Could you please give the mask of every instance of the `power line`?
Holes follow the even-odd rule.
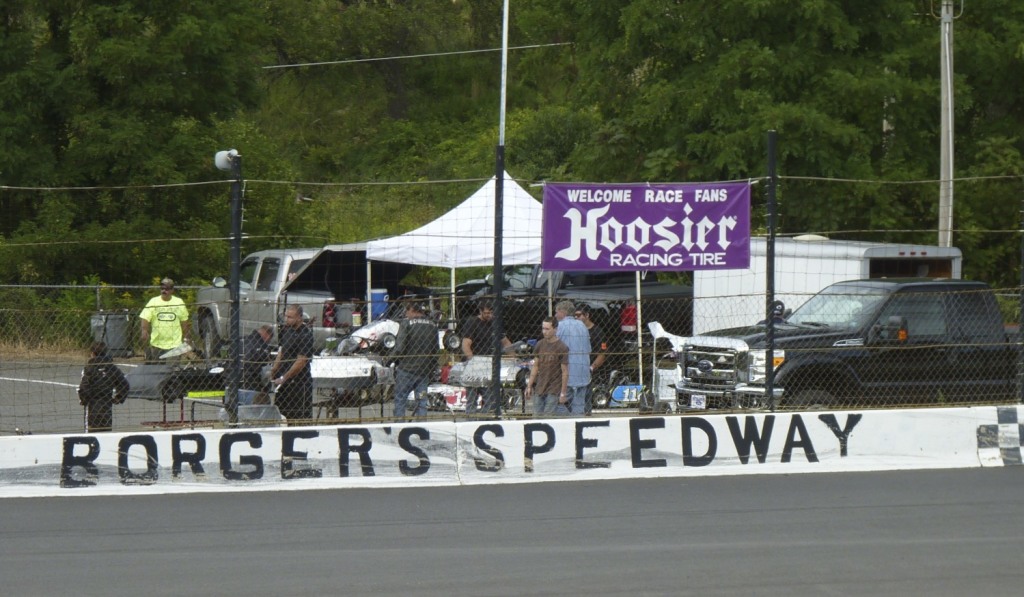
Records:
[[[850,183],[878,184],[889,185],[904,185],[935,184],[942,181],[937,179],[915,180],[891,180],[869,179],[853,179],[826,177],[802,176],[786,176],[780,175],[779,180],[797,180],[823,182]],[[996,175],[992,176],[982,176],[962,177],[951,179],[957,182],[973,182],[991,180],[1005,180],[1024,179],[1023,175]]]
[[[420,181],[372,181],[350,182],[320,182],[250,179],[245,180],[246,184],[283,185],[309,187],[352,187],[375,186],[404,186],[486,182],[490,178],[466,178],[464,179],[444,179]],[[229,184],[233,181],[229,179],[222,180],[187,183],[178,183],[143,185],[117,186],[107,186],[41,187],[15,186],[0,185],[0,190],[54,192],[65,191],[137,190]]]
[[[247,179],[246,183],[254,183],[274,185],[285,185],[321,187],[350,187],[373,186],[406,186],[421,185],[444,184],[475,183],[484,182],[490,180],[489,178],[467,178],[465,179],[444,179],[420,181],[376,181],[354,182],[317,182],[295,181],[279,180]]]
[[[397,60],[416,59],[434,57],[494,52],[500,52],[501,48],[470,50],[431,53],[385,57],[342,60],[263,66],[264,70],[336,65]],[[556,43],[528,45],[508,48],[511,50],[532,49],[556,46],[572,45],[572,42],[560,42]]]
[[[130,244],[158,244],[180,242],[194,243],[198,242],[229,241],[233,237],[194,237],[190,238],[161,238],[125,239],[119,240],[97,239],[57,241],[41,241],[6,243],[0,243],[0,249],[43,246],[80,245],[107,245]],[[302,239],[325,240],[321,237],[309,235],[244,235],[242,240],[267,239]]]
[[[182,183],[174,183],[139,185],[101,186],[45,187],[12,186],[4,185],[0,185],[0,190],[33,191],[44,191],[48,192],[69,191],[136,190],[148,189],[169,188],[188,187],[221,184],[233,182],[229,179],[224,180]]]
[[[435,185],[485,182],[491,178],[463,178],[461,179],[444,179],[409,181],[363,181],[341,182],[318,182],[295,180],[246,179],[245,184],[286,185],[309,187],[346,187]],[[0,185],[0,191],[35,191],[44,192],[77,191],[135,190],[189,187],[232,183],[230,179],[184,183],[174,183],[143,185],[105,186],[39,187]],[[779,180],[888,185],[911,185],[934,184],[941,182],[937,179],[909,180],[856,179],[828,177],[779,175]],[[988,176],[956,177],[954,181],[960,183],[1001,180],[1019,180],[1024,179],[1023,175],[996,175]],[[740,182],[748,180],[756,184],[764,178],[754,178],[734,181],[715,181],[719,182]],[[535,181],[519,178],[512,178],[517,182],[556,182],[554,181]],[[639,183],[608,183],[606,184],[640,184]]]

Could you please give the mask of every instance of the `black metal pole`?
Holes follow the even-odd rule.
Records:
[[[500,419],[501,413],[502,391],[501,365],[504,334],[503,313],[503,289],[504,285],[503,262],[503,194],[505,174],[505,149],[504,145],[508,42],[509,0],[504,0],[502,19],[501,86],[499,114],[499,132],[496,150],[495,179],[494,248],[494,287],[495,293],[493,331],[494,329],[494,353],[492,361],[492,381],[490,389],[495,403],[494,409],[495,417]]]
[[[775,247],[776,225],[776,187],[777,183],[776,160],[776,131],[769,130],[767,140],[768,191],[767,204],[766,275],[766,364],[765,387],[769,410],[775,410],[774,390],[775,373],[774,368],[775,330]]]
[[[242,228],[242,181],[241,156],[236,154],[231,159],[233,179],[231,191],[231,221],[232,225],[230,249],[230,289],[231,299],[230,334],[231,338],[230,349],[231,373],[227,381],[225,400],[232,423],[237,419],[238,391],[240,386],[242,373],[242,346],[240,322],[240,271]]]
[[[1017,372],[1018,394],[1019,403],[1024,404],[1024,320],[1024,286],[1024,197],[1022,195],[1020,211],[1020,261],[1019,265],[1020,281],[1020,287],[1018,291],[1019,310],[1017,319],[1018,323],[1018,330],[1016,347],[1018,358],[1018,368]]]
[[[504,284],[503,265],[503,198],[504,176],[504,146],[500,143],[496,149],[495,202],[494,227],[494,292],[495,296],[493,329],[494,333],[494,356],[492,362],[492,381],[490,390],[495,400],[494,414],[497,418],[501,416],[502,389],[501,364],[503,349],[504,328],[503,321],[503,288]]]

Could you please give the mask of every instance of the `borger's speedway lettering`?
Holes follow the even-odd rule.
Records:
[[[546,269],[577,271],[600,270],[632,271],[642,269],[664,270],[730,268],[740,268],[749,266],[749,183],[735,183],[628,185],[557,184],[545,184],[542,264]]]
[[[72,489],[115,480],[103,478],[99,462],[116,455],[116,481],[125,485],[149,485],[186,478],[199,482],[215,476],[228,483],[250,483],[264,479],[271,462],[283,481],[324,477],[326,460],[308,457],[314,444],[328,439],[335,448],[337,477],[371,477],[384,472],[410,478],[428,474],[432,466],[429,428],[413,424],[383,428],[357,427],[291,429],[276,431],[245,430],[222,433],[216,445],[208,445],[207,436],[198,432],[171,433],[169,454],[161,454],[156,440],[150,433],[118,436],[88,435],[63,437],[59,486]],[[628,418],[627,457],[615,446],[602,446],[599,434],[612,426],[612,420],[571,420],[572,434],[559,433],[556,426],[564,421],[498,422],[469,426],[464,464],[480,474],[501,474],[514,455],[526,474],[544,473],[543,467],[556,464],[540,462],[542,456],[570,448],[571,466],[578,470],[624,465],[632,469],[711,466],[723,458],[745,465],[767,462],[774,443],[779,462],[819,462],[819,452],[812,439],[812,428],[837,442],[824,448],[845,459],[851,435],[863,416],[849,413],[841,424],[836,414],[809,415],[725,416],[728,433],[725,438],[707,418],[679,417],[680,435],[663,446],[655,436],[666,428],[667,419],[659,417]],[[502,446],[512,427],[521,428],[522,442],[513,448],[518,454],[506,453]],[[280,446],[272,451],[265,448],[264,433],[281,437]],[[375,442],[374,437],[390,438],[385,446]],[[170,469],[169,479],[161,478],[160,471]],[[777,420],[787,421],[784,427],[776,427]],[[679,459],[665,457],[680,453]]]

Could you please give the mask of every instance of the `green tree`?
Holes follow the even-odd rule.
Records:
[[[153,3],[140,0],[8,0],[0,8],[0,183],[0,281],[46,282],[82,281],[92,274],[108,282],[147,282],[158,272],[197,282],[226,271],[230,181],[210,165],[213,152],[233,147],[242,151],[246,182],[244,250],[356,241],[409,230],[453,207],[493,173],[500,91],[500,53],[480,51],[500,46],[502,0],[271,0],[255,3]],[[822,232],[837,237],[934,242],[938,185],[892,183],[938,179],[939,27],[925,0],[604,0],[517,0],[511,4],[510,45],[538,46],[509,53],[505,165],[514,176],[531,180],[686,181],[757,178],[766,172],[766,131],[778,130],[782,232]],[[966,254],[965,272],[973,277],[1010,282],[1020,264],[1015,241],[1024,121],[1024,97],[1015,92],[1024,70],[1024,4],[1010,0],[969,3],[955,24],[956,176],[1010,177],[957,184],[954,241]],[[99,187],[40,192],[11,187]],[[466,179],[445,184],[382,184]],[[824,182],[825,177],[883,182]],[[754,214],[763,218],[760,192]]]
[[[528,3],[531,23],[554,23],[537,29],[552,39],[572,39],[577,71],[571,99],[577,111],[595,108],[601,121],[596,133],[573,153],[565,170],[582,180],[718,180],[760,177],[766,172],[766,131],[779,131],[779,174],[790,177],[781,187],[782,230],[786,232],[820,231],[842,237],[883,230],[871,239],[935,242],[924,223],[937,222],[937,185],[836,184],[795,179],[806,177],[911,181],[938,179],[939,113],[939,25],[924,3],[889,0],[868,3],[849,0],[718,0],[714,2],[647,0],[597,2],[563,0],[549,3]],[[957,176],[979,172],[1013,175],[1008,166],[1021,151],[1022,99],[1013,90],[1024,69],[1024,5],[1008,0],[969,4],[955,24]],[[956,199],[957,228],[981,228],[979,218],[993,195],[973,192]],[[963,248],[987,250],[967,235],[960,237]],[[993,263],[1006,252],[994,249],[992,255],[975,257],[982,263]],[[984,224],[1000,230],[1006,214]],[[985,267],[987,277],[997,277],[996,271]]]
[[[0,130],[0,184],[17,186],[104,187],[103,191],[75,192],[63,196],[23,192],[4,194],[2,232],[16,245],[20,237],[69,240],[86,230],[99,237],[128,232],[147,238],[204,230],[206,203],[213,191],[198,187],[187,193],[151,188],[154,184],[184,183],[211,178],[210,156],[224,142],[213,137],[215,121],[260,102],[256,67],[264,61],[263,41],[268,33],[259,3],[219,4],[198,2],[155,3],[141,0],[112,0],[97,2],[45,0],[32,2],[6,2],[1,10],[6,25],[0,58]],[[96,272],[105,280],[136,279],[140,271],[130,266],[118,272],[96,245],[85,243],[73,248],[52,247],[24,255],[37,275],[48,280],[72,280]],[[184,259],[188,253],[158,249],[165,261],[169,253]],[[143,255],[138,267],[151,267]]]

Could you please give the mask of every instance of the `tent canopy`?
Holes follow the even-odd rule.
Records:
[[[452,268],[494,265],[495,178],[492,177],[486,184],[459,205],[437,219],[415,230],[393,237],[366,242],[366,256],[368,260]],[[503,188],[503,245],[502,258],[504,264],[540,264],[541,254],[542,210],[541,202],[534,198],[511,178],[506,171]]]
[[[365,242],[347,244],[327,245],[298,272],[294,280],[286,284],[285,290],[289,292],[316,291],[328,291],[338,300],[364,300],[369,292],[369,286],[387,289],[389,296],[400,296],[408,292],[419,292],[423,290],[401,285],[403,278],[414,269],[414,265],[389,262],[368,262]]]

